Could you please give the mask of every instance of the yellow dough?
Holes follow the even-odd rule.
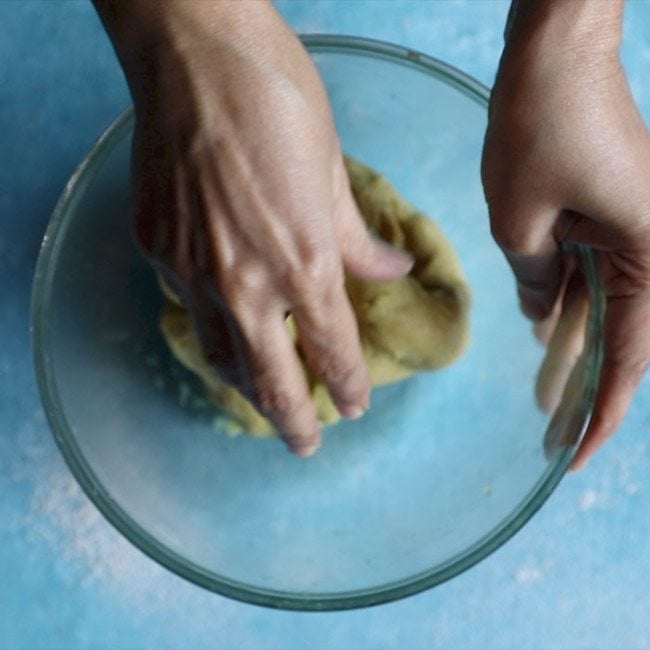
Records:
[[[373,385],[383,385],[406,377],[418,370],[439,368],[451,363],[463,352],[468,340],[468,315],[470,295],[457,255],[437,225],[401,198],[389,182],[367,166],[346,157],[346,165],[354,197],[369,229],[382,239],[411,253],[416,262],[408,276],[395,281],[379,282],[346,277],[346,288],[358,321],[361,344]],[[235,389],[225,384],[214,369],[204,358],[187,312],[176,297],[163,285],[167,301],[161,317],[161,329],[170,349],[180,362],[200,377],[210,398],[236,420],[247,433],[264,436],[275,434],[272,425]],[[331,424],[341,418],[324,384],[305,369],[306,378],[321,421]],[[286,321],[295,341],[297,339],[291,315]]]

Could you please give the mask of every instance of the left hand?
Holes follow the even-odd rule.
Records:
[[[586,244],[596,251],[599,277],[607,301],[603,335],[604,357],[592,419],[572,465],[578,469],[621,423],[635,389],[650,361],[650,136],[633,100],[618,56],[622,2],[535,0],[520,0],[492,95],[482,166],[482,173],[494,237],[504,251],[516,277],[523,312],[538,321],[555,311],[555,319],[562,310],[561,298],[568,279],[561,244],[565,242]],[[573,304],[574,316],[559,316],[566,330],[558,344],[575,357],[580,337],[585,310],[574,306],[587,298],[572,283],[566,299]]]

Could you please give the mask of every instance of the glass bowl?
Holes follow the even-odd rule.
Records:
[[[601,297],[588,250],[579,253],[592,293],[584,369],[574,400],[553,418],[536,408],[534,383],[544,352],[519,309],[512,275],[490,234],[479,169],[489,90],[446,64],[402,47],[350,37],[311,36],[303,38],[327,86],[344,151],[384,173],[407,199],[436,219],[459,253],[473,295],[470,347],[457,364],[373,391],[373,408],[360,420],[327,427],[321,450],[308,461],[288,455],[280,441],[228,436],[228,424],[206,405],[194,380],[170,358],[157,327],[161,301],[153,273],[138,255],[130,235],[129,154],[134,115],[126,111],[102,136],[68,184],[45,235],[34,282],[32,316],[35,367],[45,410],[60,449],[80,484],[101,511],[129,540],[158,562],[195,583],[229,597],[280,608],[315,610],[361,607],[403,597],[445,581],[484,558],[517,531],[544,502],[564,474],[589,419],[598,372]],[[544,453],[544,439],[561,438],[565,444]]]

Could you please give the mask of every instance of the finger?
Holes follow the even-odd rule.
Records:
[[[533,331],[535,336],[544,346],[548,345],[552,335],[555,330],[561,311],[561,305],[560,301],[556,301],[556,305],[547,317],[541,320],[533,322]]]
[[[136,242],[144,255],[156,259],[171,259],[170,251],[178,237],[177,228],[186,216],[186,203],[183,196],[186,179],[181,177],[184,170],[171,167],[167,164],[163,145],[151,142],[152,135],[150,131],[143,129],[138,119],[134,132],[131,159],[131,174],[134,191],[134,210],[133,229]],[[160,151],[158,156],[147,155],[147,151],[154,147]]]
[[[584,347],[584,339],[589,303],[588,291],[583,276],[579,271],[575,271],[571,277],[564,292],[561,311],[549,340],[546,354],[538,375],[536,386],[536,396],[538,404],[544,412],[553,413],[560,403],[569,376]]]
[[[342,280],[331,284],[323,291],[315,293],[310,301],[294,307],[294,313],[301,349],[312,372],[326,384],[331,396],[339,411],[343,416],[354,419],[359,417],[369,408],[370,380],[361,349],[357,322],[344,289]]]
[[[405,276],[411,269],[415,260],[408,253],[385,242],[373,236],[368,230],[360,214],[349,189],[346,189],[342,200],[338,222],[339,226],[337,236],[341,244],[341,256],[345,269],[354,276],[374,280],[393,280]]]
[[[559,449],[575,445],[582,434],[584,427],[577,417],[582,417],[581,411],[576,411],[576,407],[584,391],[585,374],[587,371],[588,355],[581,354],[571,369],[563,390],[560,401],[554,411],[546,431],[544,439],[544,451],[547,458],[551,460]]]
[[[246,376],[243,372],[243,360],[242,353],[236,344],[238,336],[236,324],[226,309],[207,292],[195,288],[191,295],[187,306],[205,358],[215,369],[223,380],[231,386],[238,387],[244,383]]]
[[[320,429],[315,406],[309,394],[305,374],[284,321],[284,314],[279,311],[266,316],[257,314],[238,319],[242,332],[248,375],[247,383],[242,388],[243,392],[274,425],[290,450],[296,455],[304,457],[310,456],[320,447]]]
[[[563,304],[566,288],[576,270],[576,261],[573,255],[563,256],[564,273],[554,306],[549,314],[541,320],[533,322],[533,330],[536,337],[541,343],[547,346],[556,327],[559,318],[563,310]]]
[[[202,262],[207,241],[200,234],[200,229],[192,227],[196,217],[203,209],[198,200],[199,192],[190,188],[187,170],[181,164],[170,168],[157,168],[149,161],[134,170],[136,193],[136,201],[134,217],[134,235],[141,252],[164,279],[167,285],[182,302],[186,302],[186,294],[194,289],[190,286],[198,268],[204,274],[210,270]]]
[[[586,433],[571,466],[575,470],[582,468],[591,456],[614,432],[621,422],[629,406],[632,396],[650,361],[650,330],[647,325],[650,320],[650,290],[646,290],[633,295],[609,298],[607,303],[603,333],[604,355],[592,418]]]
[[[215,297],[215,292],[205,288],[194,293],[191,311],[205,357],[215,368],[223,380],[240,391],[266,417],[271,421],[292,452],[303,457],[312,455],[320,445],[320,431],[314,406],[308,393],[304,373],[297,357],[294,345],[284,324],[284,316],[281,312],[268,316],[251,313],[250,306],[255,301],[240,301],[230,306],[238,310],[236,315]]]

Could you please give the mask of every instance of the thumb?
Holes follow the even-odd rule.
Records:
[[[565,272],[564,254],[552,232],[557,221],[556,214],[537,209],[533,206],[528,210],[523,206],[511,201],[503,206],[494,200],[490,206],[491,231],[496,242],[502,250],[515,276],[521,308],[525,315],[534,320],[539,320],[548,316],[555,305]]]
[[[348,192],[342,206],[340,235],[341,257],[345,268],[347,272],[358,277],[370,280],[395,280],[404,276],[413,268],[414,260],[409,253],[386,242],[371,234],[368,230],[350,192]]]

